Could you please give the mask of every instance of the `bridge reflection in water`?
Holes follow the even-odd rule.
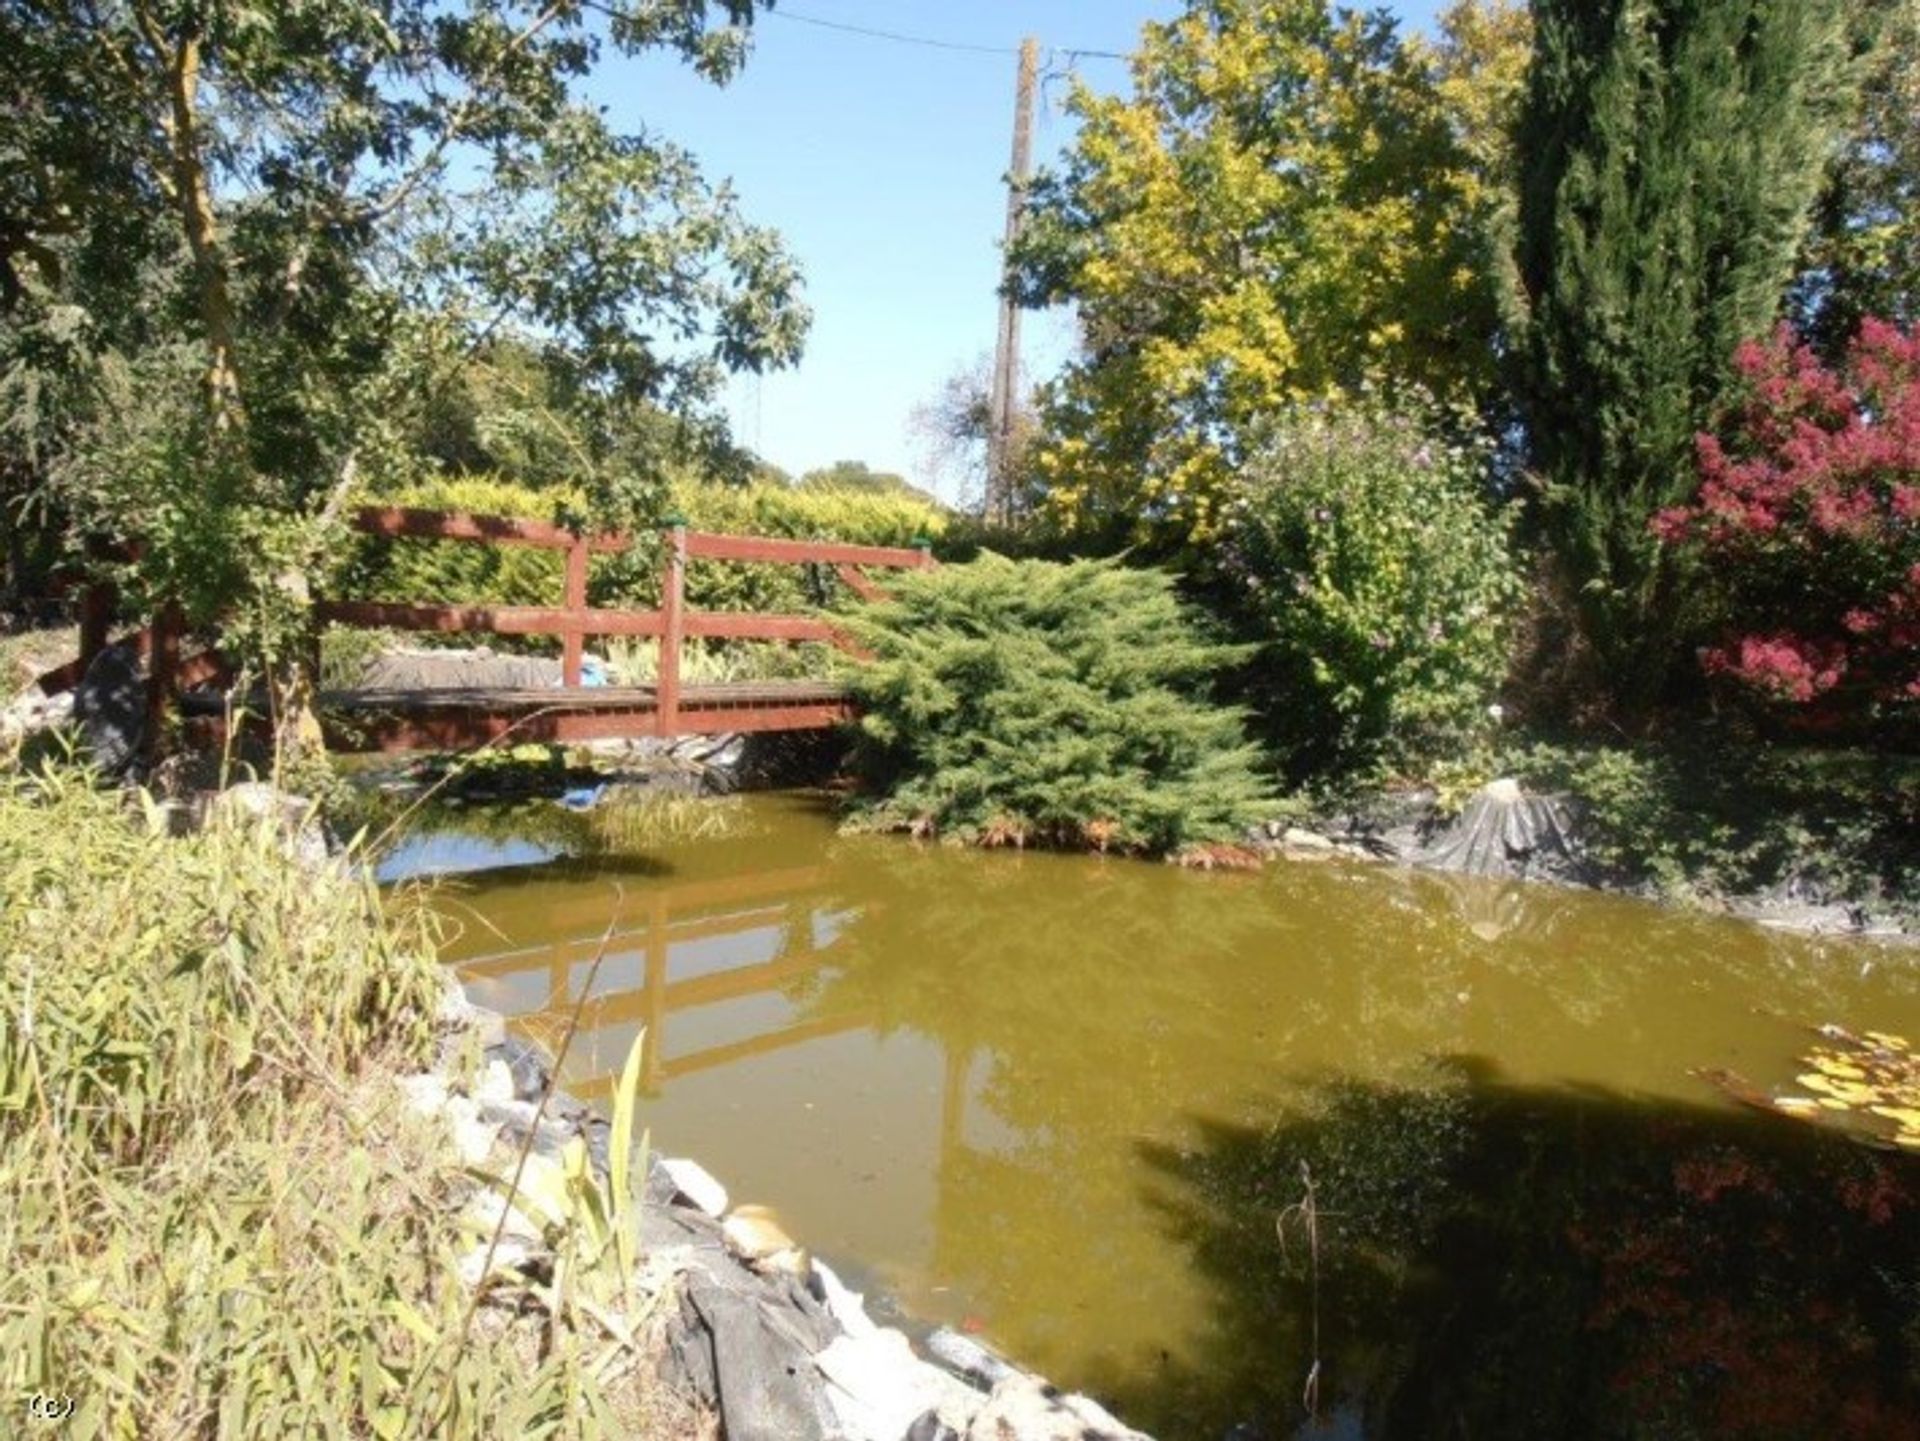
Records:
[[[457,961],[458,971],[480,1001],[496,998],[527,1032],[555,1048],[579,1005],[579,1028],[573,1046],[584,1058],[610,1059],[605,1038],[644,1025],[650,1040],[645,1052],[643,1088],[654,1096],[670,1080],[870,1025],[870,1016],[859,1012],[776,1026],[729,1042],[676,1052],[674,1016],[760,996],[793,994],[831,962],[831,946],[854,912],[827,909],[817,898],[825,877],[818,867],[676,884],[648,884],[610,934],[603,928],[609,900],[599,895],[546,912],[546,937],[536,945],[484,952]],[[573,1080],[570,1089],[590,1100],[609,1096],[617,1072],[606,1068]],[[592,995],[580,998],[601,947],[606,951]]]
[[[859,1263],[890,1287],[903,1285],[934,1262],[941,1179],[964,1144],[970,1091],[978,1077],[973,1046],[883,1024],[869,995],[843,985],[857,927],[885,907],[873,897],[849,898],[825,866],[778,867],[695,877],[645,875],[617,883],[591,866],[562,861],[492,872],[474,893],[445,906],[463,932],[445,951],[475,1001],[506,1014],[526,1034],[555,1051],[578,1009],[563,1082],[574,1095],[607,1105],[632,1039],[644,1026],[643,1118],[661,1147],[694,1153],[754,1200],[753,1187],[778,1181],[781,1206],[831,1249],[837,1218],[860,1234]],[[979,1142],[1000,1129],[985,1115]],[[850,1197],[860,1201],[857,1228],[847,1210]],[[605,945],[597,978],[591,963]]]

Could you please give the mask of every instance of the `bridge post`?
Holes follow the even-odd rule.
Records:
[[[159,754],[162,730],[178,690],[181,639],[184,623],[181,610],[174,601],[165,601],[156,609],[151,626],[148,656],[147,717],[145,743],[150,754]]]
[[[680,662],[685,623],[684,602],[684,585],[687,554],[687,535],[685,521],[678,517],[668,517],[667,543],[664,549],[662,592],[662,626],[657,673],[656,716],[658,735],[668,737],[677,733],[680,689]]]
[[[587,603],[588,566],[589,550],[584,536],[575,536],[567,551],[566,559],[564,604],[569,625],[563,640],[563,685],[570,688],[579,688],[583,684],[584,633],[576,628]]]
[[[89,582],[81,595],[79,622],[79,667],[83,675],[94,659],[107,646],[115,603],[114,589],[108,581]]]
[[[95,658],[108,645],[112,620],[117,601],[116,588],[112,581],[95,576],[87,577],[81,593],[79,611],[79,666],[82,677]],[[101,563],[106,558],[107,548],[97,538],[88,537],[85,548],[86,559],[90,567]]]

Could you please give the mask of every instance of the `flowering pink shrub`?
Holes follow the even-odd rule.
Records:
[[[1920,705],[1920,326],[1908,331],[1870,318],[1836,372],[1784,328],[1767,343],[1748,343],[1735,356],[1745,391],[1716,434],[1698,437],[1699,493],[1692,504],[1663,511],[1652,522],[1657,537],[1698,553],[1724,606],[1724,640],[1701,653],[1703,667],[1774,701],[1841,712]]]

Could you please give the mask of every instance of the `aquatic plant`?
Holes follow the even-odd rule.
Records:
[[[1920,1151],[1920,1062],[1903,1036],[1873,1030],[1857,1035],[1831,1024],[1819,1030],[1825,1044],[1813,1048],[1803,1057],[1807,1069],[1796,1077],[1796,1084],[1813,1095],[1784,1094],[1773,1097],[1773,1106],[1784,1113],[1806,1117],[1842,1117],[1877,1139],[1891,1122],[1891,1143]]]

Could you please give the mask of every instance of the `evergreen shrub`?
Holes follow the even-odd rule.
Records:
[[[1423,407],[1361,403],[1298,411],[1280,422],[1242,470],[1240,499],[1222,555],[1266,644],[1259,682],[1279,738],[1303,769],[1422,768],[1478,740],[1509,665],[1520,579],[1510,544],[1510,516],[1486,499],[1491,454],[1483,443],[1448,438]]]
[[[862,824],[987,844],[1042,844],[1154,853],[1234,839],[1268,800],[1239,713],[1204,699],[1214,673],[1244,657],[1244,649],[1214,642],[1177,598],[1170,575],[1097,561],[1056,564],[983,554],[970,564],[902,575],[891,582],[891,596],[848,617],[848,626],[871,655],[852,680],[864,710],[856,764],[874,790],[857,815]]]

